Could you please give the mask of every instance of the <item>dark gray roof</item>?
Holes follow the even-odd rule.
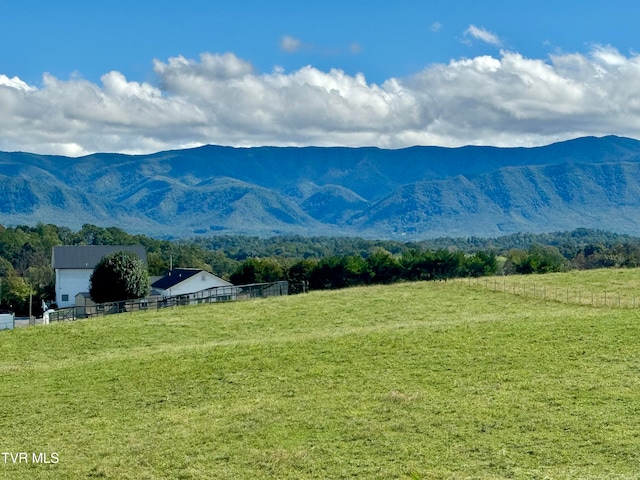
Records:
[[[96,265],[104,256],[114,252],[123,251],[131,252],[135,254],[146,264],[146,251],[144,247],[137,245],[120,246],[86,245],[81,245],[77,246],[57,246],[53,247],[52,256],[52,269],[93,269]]]
[[[186,269],[176,268],[169,272],[167,276],[161,278],[152,284],[151,287],[165,290],[172,287],[201,272],[201,269]]]
[[[218,280],[220,284],[231,286],[234,285],[213,274],[197,268],[176,268],[169,272],[166,276],[159,279],[152,283],[151,287],[155,289],[165,290],[169,289],[190,278],[200,273],[203,273],[213,278]]]

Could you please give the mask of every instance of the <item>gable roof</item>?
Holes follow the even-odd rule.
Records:
[[[146,264],[147,260],[145,247],[138,245],[117,246],[111,245],[77,245],[73,246],[57,246],[53,247],[52,256],[52,269],[93,269],[104,256],[114,252],[123,251],[131,252],[135,254]]]
[[[169,272],[167,276],[163,277],[152,284],[151,287],[157,289],[166,290],[198,274],[203,273],[219,279],[222,282],[227,283],[230,287],[232,284],[212,274],[201,269],[189,268],[176,268]]]

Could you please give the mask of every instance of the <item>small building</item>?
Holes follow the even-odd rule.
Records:
[[[104,256],[113,253],[120,251],[132,252],[146,264],[146,249],[142,246],[113,246],[80,245],[76,246],[54,246],[52,253],[52,267],[55,272],[55,279],[56,303],[59,308],[71,307],[75,305],[76,297],[79,293],[88,292],[90,288],[90,279],[95,267]]]
[[[96,313],[95,309],[96,305],[91,298],[89,292],[83,292],[76,294],[75,299],[76,315],[80,317],[88,316],[93,313],[94,314]]]
[[[178,268],[170,271],[167,275],[152,283],[152,295],[156,295],[166,297],[188,295],[219,287],[233,287],[233,284],[213,274],[201,269],[185,268]]]
[[[15,318],[13,314],[11,313],[6,313],[4,314],[0,314],[0,330],[10,329],[14,329],[15,323]]]

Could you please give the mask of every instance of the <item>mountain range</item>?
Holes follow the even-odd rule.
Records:
[[[367,238],[430,238],[444,236],[497,236],[517,232],[546,232],[579,228],[595,228],[640,235],[640,140],[609,136],[600,138],[586,137],[535,148],[505,148],[472,146],[452,148],[422,146],[393,150],[375,148],[311,147],[267,147],[237,148],[212,145],[145,155],[97,154],[76,158],[15,152],[0,152],[0,225],[51,223],[77,229],[84,224],[121,227],[129,232],[169,238],[177,238],[216,233],[268,236],[285,234],[361,236]]]

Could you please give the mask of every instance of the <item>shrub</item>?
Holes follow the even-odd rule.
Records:
[[[132,252],[120,251],[104,256],[96,266],[90,278],[90,296],[97,303],[114,302],[140,298],[147,296],[149,289],[149,279],[147,269],[144,263]]]

